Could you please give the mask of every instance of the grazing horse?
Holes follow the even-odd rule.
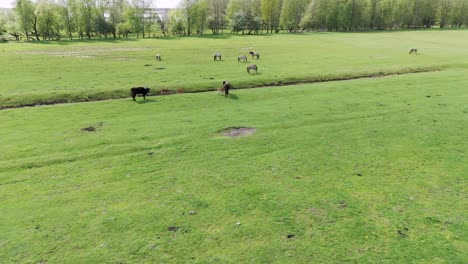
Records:
[[[131,92],[134,102],[135,100],[135,98],[137,94],[142,94],[144,99],[146,99],[145,96],[149,93],[150,89],[151,88],[139,87],[133,87],[132,89],[131,87]]]
[[[254,58],[255,57],[257,58],[255,59],[259,59],[259,53],[257,52],[250,51],[249,53],[252,57],[253,60]]]
[[[220,61],[221,59],[221,53],[216,53],[214,56],[214,60],[216,60],[218,58]]]
[[[177,94],[181,94],[184,93],[184,89],[178,89],[177,92]]]
[[[253,64],[248,66],[247,67],[247,71],[250,75],[250,71],[253,70],[254,70],[256,74],[258,69],[257,65]]]
[[[415,53],[416,54],[417,53],[417,49],[416,48],[412,48],[409,53],[410,54]]]
[[[160,89],[160,95],[168,95],[170,92],[168,89]]]
[[[238,62],[244,61],[242,62],[248,62],[247,59],[248,58],[244,55],[240,55],[239,57],[238,55]]]
[[[157,59],[155,60],[161,61],[161,55],[160,54],[156,54],[155,58]]]

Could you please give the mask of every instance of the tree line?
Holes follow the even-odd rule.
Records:
[[[448,28],[459,28],[468,26],[468,0],[182,0],[177,8],[173,10],[166,16],[162,17],[154,10],[154,0],[39,0],[35,3],[31,0],[17,0],[12,12],[0,13],[0,35],[7,33],[19,40],[23,38],[27,40],[48,40],[64,38],[72,39],[111,38],[120,38],[132,36],[144,38],[162,35],[202,35],[206,33],[221,34],[226,31],[244,34],[274,33],[283,30],[293,32],[313,30],[322,31],[343,31],[392,30],[406,28],[429,28],[433,27]]]

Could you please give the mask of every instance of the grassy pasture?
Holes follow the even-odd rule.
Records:
[[[183,88],[187,91],[201,91],[212,90],[219,86],[222,80],[228,79],[236,86],[246,88],[260,85],[333,79],[360,76],[398,73],[455,67],[466,67],[468,59],[468,31],[412,31],[408,32],[349,33],[333,33],[287,34],[252,36],[241,36],[225,35],[217,37],[195,38],[169,38],[137,40],[67,41],[36,43],[0,43],[0,50],[0,108],[56,102],[73,102],[128,97],[130,87],[139,86],[147,86],[158,92],[160,88],[173,89]],[[247,54],[250,48],[261,53],[261,59],[255,62],[259,68],[259,73],[255,76],[246,74],[246,64],[237,62],[237,55]],[[224,61],[214,63],[213,58],[214,52],[222,52]],[[407,54],[409,49],[414,47],[418,48],[420,55],[411,56]],[[155,53],[162,53],[163,62],[158,62],[154,60]]]
[[[3,262],[46,263],[464,263],[468,261],[466,194],[468,119],[467,69],[451,69],[445,71],[346,81],[234,91],[230,98],[208,93],[155,97],[134,102],[129,99],[4,110],[0,114],[0,258]],[[423,50],[423,55],[411,57],[397,56],[412,63],[406,64],[384,53],[393,63],[381,64],[388,69],[399,66],[416,67],[448,63],[441,59],[437,61]],[[221,129],[236,126],[255,127],[256,133],[235,139],[218,134]],[[320,61],[332,69],[333,62],[338,72],[348,69],[338,58],[357,56],[331,53],[332,61]],[[256,77],[238,75],[239,79],[271,77],[268,70]],[[210,75],[221,79],[224,68]],[[98,131],[86,132],[80,129],[93,126]],[[399,49],[388,45],[394,56]],[[311,67],[311,71],[321,72],[322,67]],[[335,36],[327,34],[307,38]],[[156,77],[147,84],[158,83]],[[135,45],[154,42],[138,41]],[[187,75],[181,75],[183,85]],[[312,49],[311,54],[322,54]]]

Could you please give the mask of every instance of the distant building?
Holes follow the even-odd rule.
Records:
[[[4,8],[0,7],[0,14],[6,14],[12,11],[14,9],[8,8]]]
[[[175,10],[172,8],[154,8],[154,11],[158,14],[161,19],[162,20],[167,19],[170,11]]]

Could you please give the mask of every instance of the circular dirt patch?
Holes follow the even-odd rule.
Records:
[[[249,135],[253,134],[256,130],[255,128],[243,127],[229,127],[231,128],[226,128],[221,131],[224,136],[235,137],[237,137],[245,135]]]

